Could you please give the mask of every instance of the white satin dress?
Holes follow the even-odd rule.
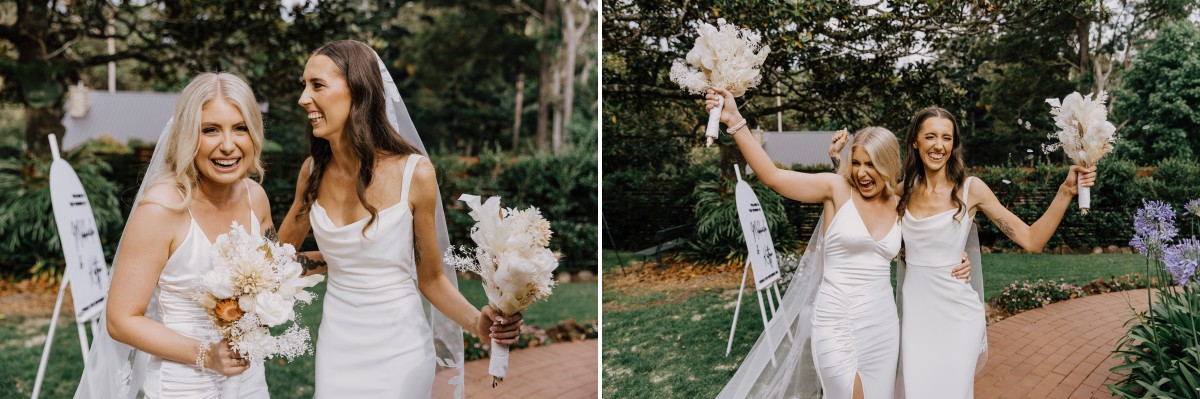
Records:
[[[188,234],[184,241],[168,259],[161,274],[154,294],[158,320],[169,328],[191,338],[205,339],[214,332],[213,325],[204,311],[193,297],[196,290],[194,283],[212,268],[211,257],[213,246],[192,215],[189,208],[190,224]],[[151,355],[149,360],[143,389],[148,399],[186,398],[191,399],[220,399],[222,386],[228,378],[209,370],[202,371],[190,363],[186,364]],[[263,364],[252,364],[245,372],[229,378],[241,378],[239,398],[269,398]],[[250,215],[250,233],[257,235],[261,234],[258,221],[251,206]],[[247,185],[247,199],[249,202],[249,190]]]
[[[906,398],[957,399],[972,398],[974,377],[980,357],[986,350],[986,325],[984,308],[978,293],[969,285],[951,275],[951,270],[960,263],[974,218],[974,211],[955,221],[956,207],[937,214],[917,219],[905,212],[902,223],[907,266],[905,279],[903,283],[902,354],[903,381]],[[964,183],[962,199],[967,202],[971,177]]]
[[[895,224],[879,242],[873,239],[851,198],[836,213],[825,236],[824,274],[814,304],[811,347],[825,396],[829,399],[851,398],[856,373],[861,380],[865,397],[891,399],[894,393],[900,337],[899,322],[890,278],[891,260],[899,253],[901,242],[901,229]]]
[[[366,218],[341,226],[335,226],[322,206],[315,200],[310,212],[310,220],[319,249],[328,265],[328,283],[316,347],[316,365],[315,398],[427,398],[431,397],[436,364],[433,336],[422,309],[421,295],[418,289],[414,248],[413,219],[408,199],[410,183],[419,155],[409,155],[404,172],[401,199],[396,205],[379,211],[376,220],[367,230],[364,237],[363,226],[368,222]]]

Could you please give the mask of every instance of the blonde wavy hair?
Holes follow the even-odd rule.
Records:
[[[264,138],[264,130],[262,116],[252,90],[240,77],[225,72],[199,74],[182,91],[175,108],[167,141],[157,145],[166,145],[162,169],[148,173],[146,178],[152,183],[146,187],[163,184],[177,188],[183,195],[182,201],[176,204],[164,203],[156,200],[144,199],[139,202],[154,203],[176,211],[187,209],[199,178],[199,172],[194,160],[198,153],[203,107],[212,101],[223,100],[238,108],[251,136],[252,148],[251,154],[243,154],[243,161],[251,166],[248,175],[261,182],[264,171],[261,154]]]
[[[884,191],[880,194],[889,195],[898,195],[899,193],[897,189],[901,170],[901,163],[898,139],[892,132],[885,128],[874,126],[864,128],[856,132],[851,142],[848,158],[841,162],[838,172],[852,186],[857,187],[856,179],[853,172],[852,163],[853,154],[856,148],[862,148],[866,151],[882,181]]]

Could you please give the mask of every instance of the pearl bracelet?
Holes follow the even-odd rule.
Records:
[[[734,125],[726,130],[727,133],[731,135],[735,133],[738,130],[743,127],[747,125],[747,121],[744,117],[739,123]]]
[[[209,345],[201,341],[197,341],[201,344],[198,351],[198,355],[195,362],[195,366],[201,371],[205,371],[205,365],[208,353],[210,349]]]

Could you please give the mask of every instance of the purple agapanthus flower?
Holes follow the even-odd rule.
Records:
[[[1159,201],[1143,201],[1143,208],[1138,210],[1134,218],[1134,224],[1135,234],[1129,245],[1139,251],[1142,255],[1155,258],[1162,257],[1164,246],[1178,234],[1174,221],[1176,214],[1169,204]]]
[[[1195,216],[1200,216],[1200,199],[1195,199],[1188,202],[1185,206],[1186,211],[1190,213]]]
[[[1179,285],[1186,285],[1195,272],[1197,265],[1200,264],[1200,241],[1193,237],[1180,240],[1178,244],[1170,246],[1164,249],[1164,253],[1163,260],[1165,264],[1164,269],[1172,274]]]

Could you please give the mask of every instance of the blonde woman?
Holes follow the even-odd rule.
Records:
[[[721,396],[752,392],[757,397],[804,397],[814,384],[810,376],[805,387],[803,371],[811,360],[826,398],[891,398],[894,394],[900,345],[900,325],[890,280],[892,259],[899,253],[902,239],[896,208],[900,198],[898,179],[901,169],[898,141],[893,133],[882,127],[870,127],[859,130],[850,142],[850,160],[841,164],[837,173],[801,173],[776,167],[750,133],[732,95],[725,90],[713,89],[707,95],[707,108],[716,107],[720,95],[725,98],[720,121],[727,124],[744,157],[762,182],[783,196],[793,200],[823,204],[823,217],[806,254],[819,271],[792,284],[786,293],[790,297],[804,294],[806,281],[817,285],[807,301],[782,300],[794,312],[794,302],[811,307],[811,314],[797,313],[794,349],[776,356],[785,359],[777,371],[739,371]],[[969,275],[969,265],[964,263],[952,272],[953,276],[964,279]],[[811,339],[810,352],[805,355],[804,339]],[[755,355],[753,349],[743,369]],[[815,268],[802,267],[804,273]]]
[[[212,242],[235,222],[248,227],[254,235],[272,227],[267,196],[259,184],[248,177],[262,175],[261,150],[264,136],[262,119],[252,92],[244,81],[229,73],[203,73],[194,78],[181,94],[171,121],[161,136],[130,215],[116,255],[106,310],[106,322],[93,347],[75,398],[133,398],[142,390],[146,398],[218,398],[225,380],[241,379],[239,398],[269,398],[262,364],[250,364],[233,352],[225,341],[214,344],[204,339],[213,335],[213,327],[193,296],[195,280],[211,268]]]

